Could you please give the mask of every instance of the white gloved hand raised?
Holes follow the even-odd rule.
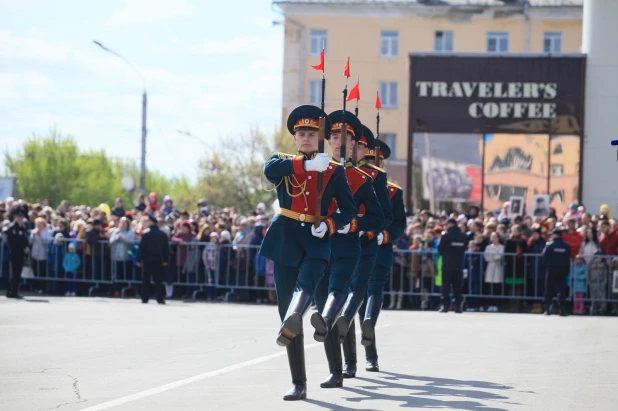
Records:
[[[378,245],[381,245],[383,241],[384,237],[383,233],[380,233],[377,237]]]
[[[347,234],[349,232],[350,228],[350,222],[340,229],[336,231],[339,233],[342,234]]]
[[[359,231],[359,237],[361,237],[366,233],[364,231]]]
[[[306,160],[304,164],[305,171],[314,171],[321,172],[325,171],[328,167],[330,160],[330,156],[325,153],[319,153],[315,158],[310,160]]]
[[[327,224],[325,222],[321,222],[319,226],[316,228],[313,224],[311,227],[311,231],[313,236],[320,238],[323,238],[326,233],[328,230]]]

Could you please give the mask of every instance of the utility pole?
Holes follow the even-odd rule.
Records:
[[[146,91],[144,88],[142,99],[142,128],[141,151],[141,156],[140,179],[140,193],[145,195],[146,187],[146,148],[147,128],[146,124],[147,118],[147,96]]]
[[[142,125],[141,148],[140,184],[139,190],[141,194],[145,194],[146,190],[146,146],[147,128],[146,124],[147,114],[147,99],[146,84],[144,79],[140,72],[123,56],[116,52],[108,48],[101,43],[95,40],[92,41],[103,50],[112,54],[124,61],[134,72],[141,79],[143,88],[142,103]]]

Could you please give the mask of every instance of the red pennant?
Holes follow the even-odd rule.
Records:
[[[356,99],[357,101],[360,100],[360,94],[359,87],[359,83],[357,82],[355,86],[351,89],[347,98],[347,101],[352,101],[350,100]]]
[[[375,108],[379,110],[382,106],[381,101],[379,96],[379,92],[377,90],[376,95]]]
[[[344,75],[347,79],[348,78],[350,77],[350,57],[348,56],[344,69]]]
[[[320,70],[324,73],[325,66],[324,61],[324,49],[322,49],[320,53],[320,64],[316,65],[312,65],[311,67],[316,70]]]

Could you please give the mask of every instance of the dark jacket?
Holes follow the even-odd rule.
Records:
[[[465,253],[467,250],[468,240],[468,236],[457,227],[450,227],[447,231],[441,238],[438,247],[438,251],[442,259],[442,271],[462,271]]]
[[[547,266],[548,270],[557,269],[569,270],[571,262],[571,247],[560,237],[548,243],[543,251],[543,263]]]
[[[167,235],[159,230],[158,226],[154,225],[143,233],[139,246],[137,260],[138,262],[151,263],[167,263],[169,255],[169,245]]]
[[[26,229],[22,226],[18,225],[16,221],[15,221],[9,225],[5,233],[7,237],[7,243],[10,250],[10,257],[12,261],[18,261],[23,260],[25,254],[24,252],[25,248],[29,247],[29,242],[28,233]]]

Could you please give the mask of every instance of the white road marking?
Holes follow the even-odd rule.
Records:
[[[224,374],[254,365],[288,354],[284,349],[283,351],[273,354],[256,358],[255,359],[229,366],[216,370],[204,373],[177,381],[144,391],[133,394],[83,409],[81,411],[96,411],[109,409],[121,405],[157,394],[212,377]],[[322,343],[305,344],[305,350],[314,348],[323,344]],[[385,324],[376,327],[377,330],[389,327],[392,324]],[[360,336],[360,332],[356,335]]]

